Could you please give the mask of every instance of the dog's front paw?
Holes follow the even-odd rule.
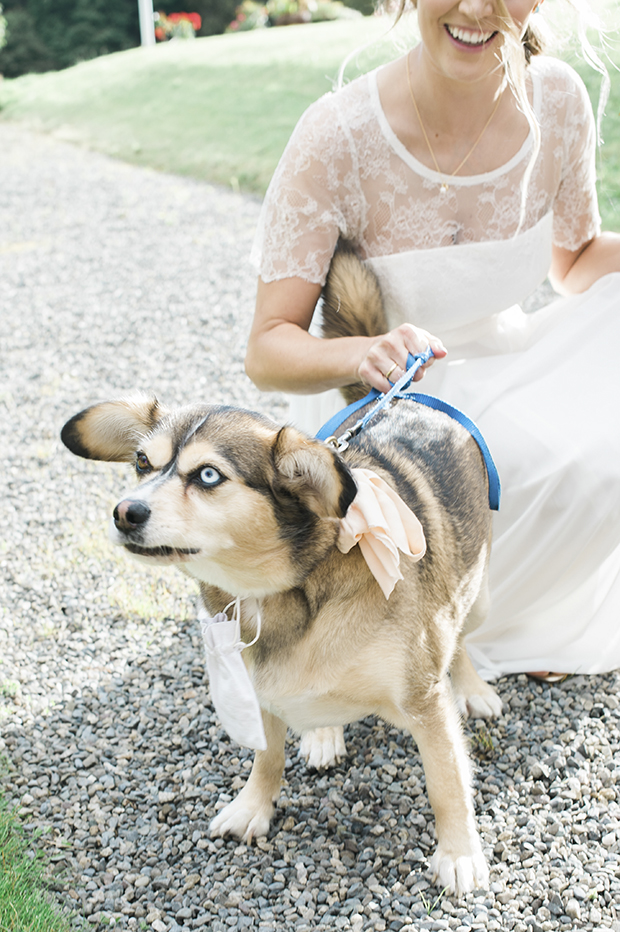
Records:
[[[443,850],[440,843],[431,861],[431,868],[434,879],[441,889],[446,889],[449,894],[460,896],[478,889],[489,889],[489,870],[483,852],[479,850],[470,855],[463,855],[454,857]]]
[[[503,706],[502,700],[494,688],[479,677],[475,677],[478,681],[474,684],[468,684],[474,687],[471,692],[462,688],[460,684],[453,684],[454,697],[461,715],[465,717],[489,719],[497,717],[501,714]]]
[[[210,836],[219,836],[232,835],[249,844],[253,838],[267,835],[274,808],[271,800],[258,799],[252,791],[245,787],[232,802],[219,812],[210,823]]]
[[[475,669],[464,646],[461,646],[454,660],[450,674],[454,699],[461,714],[465,718],[469,717],[478,718],[494,718],[501,714],[503,704],[501,699],[494,688],[488,683],[483,680]]]
[[[306,760],[308,767],[319,770],[331,767],[339,763],[346,755],[346,750],[342,726],[320,728],[303,733],[300,744],[300,756]]]

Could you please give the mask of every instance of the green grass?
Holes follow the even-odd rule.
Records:
[[[620,231],[620,74],[610,70],[611,84],[611,91],[606,110],[606,115],[602,125],[602,133],[604,144],[599,150],[597,158],[597,166],[599,205],[604,229]],[[600,77],[583,63],[577,62],[567,55],[567,60],[576,68],[587,86],[594,108],[596,109],[600,87]],[[616,65],[620,68],[620,52],[616,52],[614,59]]]
[[[283,28],[168,43],[148,49],[135,49],[86,62],[61,72],[27,76],[0,83],[0,107],[2,118],[20,121],[134,163],[263,194],[296,121],[308,104],[332,87],[344,55],[375,39],[377,43],[359,55],[347,72],[347,78],[400,54],[413,33],[410,22],[399,25],[395,38],[380,39],[389,31],[389,18],[366,18]],[[606,228],[620,229],[620,82],[617,72],[610,70],[613,86],[604,127],[605,145],[600,154],[600,202]],[[598,98],[599,77],[586,66],[577,64],[595,103]],[[616,41],[611,57],[620,67],[620,47]]]
[[[69,924],[45,893],[45,863],[40,854],[30,847],[18,818],[0,797],[0,932],[68,932]]]
[[[86,62],[62,72],[26,76],[0,84],[0,103],[4,118],[24,121],[128,161],[260,193],[264,192],[278,159],[299,116],[312,101],[331,89],[344,55],[372,39],[379,38],[390,27],[387,19],[362,18],[354,21],[339,21],[166,43],[149,49],[135,49]],[[398,52],[390,41],[361,56],[360,66],[366,69]]]

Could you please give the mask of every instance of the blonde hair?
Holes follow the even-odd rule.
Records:
[[[528,97],[526,83],[526,67],[533,56],[542,53],[545,44],[543,36],[534,23],[529,22],[522,34],[508,12],[504,0],[495,0],[499,14],[503,39],[499,55],[504,71],[506,81],[516,100],[519,108],[527,120],[533,140],[532,152],[522,178],[521,187],[521,202],[519,223],[515,235],[519,233],[525,217],[527,196],[530,179],[540,150],[541,140],[540,126]],[[413,7],[417,8],[417,0],[398,0],[394,25],[400,20],[410,2]]]
[[[603,144],[602,133],[602,122],[611,87],[611,82],[607,68],[598,51],[592,44],[587,34],[588,28],[597,33],[600,43],[603,48],[602,53],[615,69],[616,67],[604,50],[606,36],[604,26],[600,19],[593,10],[587,0],[567,0],[577,17],[577,30],[582,57],[586,63],[601,75],[601,84],[596,115],[597,141],[599,146]]]
[[[515,235],[520,232],[525,216],[529,184],[541,146],[541,134],[539,122],[528,97],[526,83],[526,68],[531,60],[532,55],[540,54],[544,47],[544,42],[535,25],[529,22],[522,34],[507,10],[504,0],[496,0],[502,26],[501,30],[503,37],[500,53],[506,79],[521,111],[527,120],[533,140],[532,152],[521,180],[521,202],[519,223]]]
[[[541,136],[539,124],[527,94],[526,83],[527,68],[533,57],[544,52],[548,44],[548,30],[536,7],[522,34],[509,13],[504,0],[495,0],[500,19],[503,38],[500,55],[506,79],[521,111],[528,122],[534,143],[533,149],[522,179],[521,191],[522,195],[519,224],[515,236],[520,231],[525,215],[527,193],[531,176],[540,150]],[[577,32],[582,56],[587,63],[601,75],[601,87],[597,108],[596,121],[598,146],[602,144],[601,126],[606,104],[609,96],[611,83],[607,69],[598,52],[588,38],[587,30],[592,29],[597,32],[603,44],[604,37],[603,25],[586,0],[566,0],[577,16]],[[410,3],[415,9],[418,0],[398,0],[394,25],[400,20]]]
[[[510,15],[504,0],[494,0],[499,14],[503,39],[498,56],[503,67],[506,81],[528,123],[533,141],[532,152],[521,181],[521,200],[520,217],[515,236],[520,232],[525,217],[527,194],[531,177],[541,146],[540,126],[528,97],[526,84],[527,68],[533,57],[544,52],[549,44],[550,30],[536,6],[522,34]],[[602,23],[590,7],[588,0],[565,0],[577,16],[577,31],[582,56],[589,65],[601,74],[601,87],[597,109],[597,142],[602,145],[601,126],[610,89],[610,80],[608,72],[598,52],[588,38],[587,30],[592,29],[597,32],[603,45],[605,35]],[[410,6],[416,9],[418,0],[377,0],[377,12],[396,13],[386,36],[391,32]],[[348,55],[342,63],[336,83],[337,88],[343,86],[346,67],[358,54],[377,43],[374,39]]]
[[[502,32],[505,38],[501,53],[507,79],[529,123],[527,97],[525,93],[525,71],[522,66],[523,59],[526,67],[533,57],[544,52],[549,44],[549,30],[543,18],[538,15],[530,19],[523,34],[519,36],[518,31],[505,5],[504,0],[496,0],[499,13],[502,20]],[[566,0],[567,5],[572,9],[576,17],[577,34],[582,57],[586,63],[601,75],[601,86],[597,107],[596,121],[598,145],[602,144],[601,126],[606,104],[609,97],[611,84],[609,74],[600,54],[588,37],[588,30],[592,30],[599,35],[601,46],[605,46],[605,32],[604,25],[587,0]],[[416,9],[417,0],[397,0],[396,12],[394,26],[403,15],[409,5]],[[379,6],[388,5],[389,0],[384,0]],[[537,14],[539,6],[533,12]],[[605,57],[610,57],[603,51]]]

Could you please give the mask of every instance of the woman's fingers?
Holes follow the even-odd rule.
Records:
[[[359,368],[359,375],[367,383],[385,393],[406,372],[408,356],[423,352],[430,345],[434,355],[416,373],[413,381],[418,381],[423,377],[425,369],[432,364],[434,358],[442,358],[447,352],[440,339],[410,324],[404,324],[378,338],[371,346]]]

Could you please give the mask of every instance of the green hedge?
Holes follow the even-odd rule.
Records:
[[[235,11],[241,0],[164,0],[160,2],[154,1],[154,6],[167,14],[178,12],[196,12],[201,16],[202,24],[199,35],[205,36],[223,33],[226,28],[235,17]]]
[[[235,17],[236,10],[242,0],[163,0],[159,3],[155,0],[153,5],[167,14],[186,11],[199,13],[202,19],[202,25],[199,35],[204,36],[222,33]],[[370,15],[375,9],[375,0],[342,0],[346,5],[360,11],[366,15]]]
[[[7,27],[6,46],[0,50],[0,73],[10,79],[25,73],[58,70],[95,57],[140,45],[138,0],[4,0],[3,4]],[[154,0],[154,9],[169,13],[186,11],[200,13],[202,25],[199,35],[205,36],[223,33],[235,16],[235,12],[240,0]],[[374,0],[343,0],[348,5],[368,15],[374,8]]]
[[[137,0],[4,0],[3,4],[7,23],[6,45],[0,52],[0,73],[10,78],[29,72],[40,72],[65,68],[87,59],[133,47],[140,44],[139,22]]]

